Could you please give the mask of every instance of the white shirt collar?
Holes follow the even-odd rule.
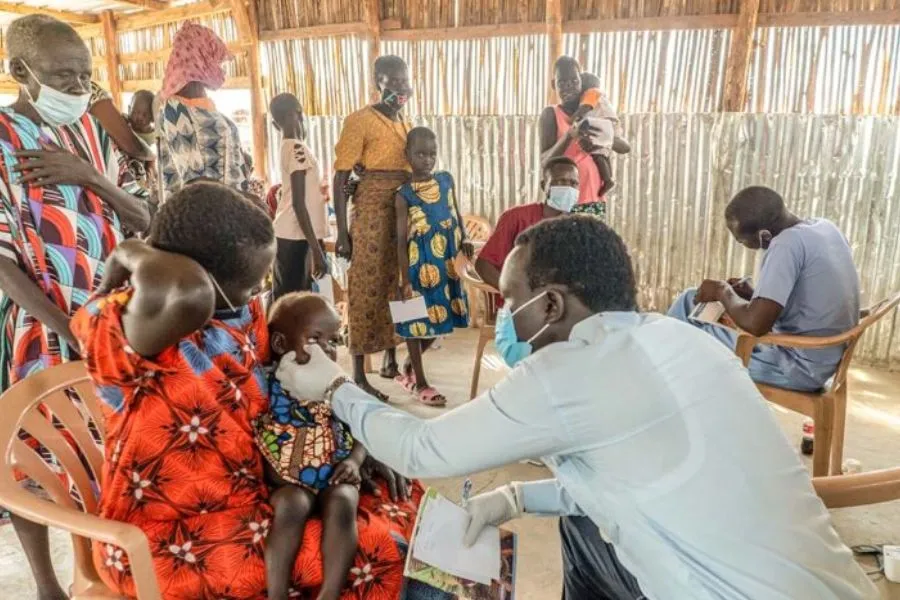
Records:
[[[646,321],[647,315],[633,312],[611,312],[597,313],[581,321],[572,328],[569,339],[571,341],[577,341],[589,344],[598,342],[610,332],[637,327]]]

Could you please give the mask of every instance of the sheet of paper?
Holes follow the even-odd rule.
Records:
[[[495,527],[486,527],[472,548],[466,548],[463,543],[463,538],[468,519],[466,510],[439,496],[426,504],[425,513],[420,516],[420,522],[413,549],[413,557],[447,573],[472,581],[488,585],[495,579],[499,579],[501,566],[500,541],[500,530]]]
[[[393,322],[397,324],[428,317],[427,309],[424,297],[419,296],[405,301],[394,301],[389,303],[390,310]]]
[[[314,281],[314,288],[318,293],[326,298],[330,303],[334,304],[334,283],[331,274],[327,274],[322,278]]]

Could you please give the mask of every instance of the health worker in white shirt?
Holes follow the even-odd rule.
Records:
[[[432,478],[464,475],[539,456],[554,474],[550,480],[509,484],[469,500],[468,544],[486,527],[526,515],[561,516],[565,600],[628,599],[856,600],[878,598],[877,592],[834,529],[828,512],[814,491],[807,472],[739,360],[714,338],[683,322],[660,315],[638,313],[634,275],[626,247],[615,231],[590,216],[570,216],[541,222],[520,235],[503,268],[500,283],[505,305],[497,324],[497,349],[513,368],[502,382],[472,401],[433,419],[421,419],[389,406],[362,391],[313,344],[305,366],[289,358],[279,366],[278,379],[293,396],[327,401],[372,455],[407,477]]]

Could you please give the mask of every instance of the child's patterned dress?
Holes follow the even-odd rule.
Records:
[[[276,378],[273,371],[269,376],[269,410],[261,415],[254,423],[257,443],[267,461],[282,479],[316,492],[327,488],[335,465],[349,457],[354,441],[347,426],[333,416],[331,406],[324,403],[301,402],[291,397]]]

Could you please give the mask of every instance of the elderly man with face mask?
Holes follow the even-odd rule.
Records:
[[[109,136],[87,112],[91,94],[92,60],[87,46],[70,26],[46,15],[33,15],[14,20],[5,32],[10,72],[20,87],[18,99],[9,107],[0,109],[0,180],[0,288],[4,292],[0,312],[3,328],[0,373],[0,391],[39,370],[76,358],[76,343],[69,328],[69,317],[88,300],[102,276],[104,262],[123,237],[123,231],[145,232],[150,222],[145,193],[130,176],[125,158],[117,152]],[[65,597],[50,566],[46,528],[14,517],[13,521],[36,577],[40,600]]]
[[[499,286],[506,302],[497,324],[496,344],[512,370],[499,384],[476,399],[434,419],[424,420],[387,406],[361,391],[314,345],[310,362],[300,366],[289,356],[279,364],[279,379],[285,388],[305,398],[330,401],[336,417],[350,425],[353,434],[372,454],[405,475],[427,478],[463,475],[539,456],[553,473],[553,479],[509,484],[471,499],[466,507],[470,518],[463,540],[472,544],[487,525],[498,525],[525,514],[561,516],[565,600],[626,599],[706,600],[721,599],[845,600],[877,598],[878,593],[839,538],[803,467],[735,354],[704,333],[670,317],[637,313],[635,281],[626,246],[615,232],[594,217],[570,216],[544,221],[520,235],[503,268]]]
[[[725,213],[727,226],[735,239],[747,248],[765,251],[756,287],[751,286],[748,279],[733,279],[728,281],[706,280],[698,289],[685,291],[670,308],[669,315],[695,325],[733,349],[738,336],[735,330],[689,320],[696,303],[719,301],[736,326],[756,336],[761,336],[771,332],[820,337],[838,335],[853,328],[858,323],[860,304],[860,284],[849,244],[838,228],[827,219],[801,219],[787,209],[780,195],[767,187],[753,186],[740,191],[730,202]],[[755,381],[778,387],[803,391],[819,390],[834,373],[843,353],[843,347],[812,350],[759,346],[754,350],[749,366],[750,375]]]

